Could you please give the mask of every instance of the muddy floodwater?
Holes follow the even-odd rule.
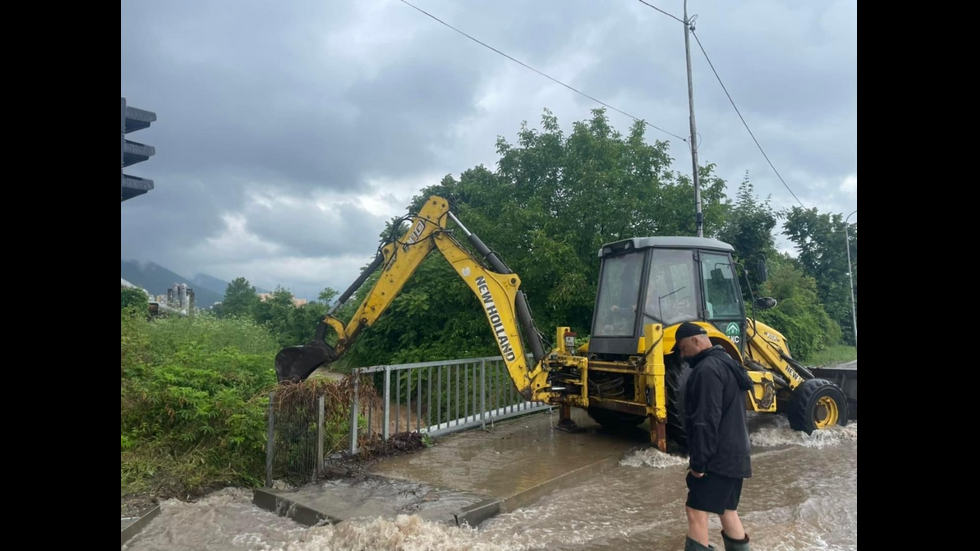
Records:
[[[131,551],[252,550],[468,549],[481,550],[566,549],[585,550],[682,550],[687,526],[684,513],[686,458],[646,449],[625,454],[619,466],[574,486],[554,491],[529,506],[490,519],[477,528],[451,526],[407,514],[391,518],[359,518],[332,525],[306,527],[252,505],[250,490],[229,488],[193,503],[163,501],[160,514],[123,548]],[[745,482],[739,511],[755,551],[857,550],[857,422],[808,436],[790,429],[784,416],[749,416],[753,450],[753,477]],[[720,524],[713,517],[711,527],[712,543],[721,550]],[[394,483],[391,489],[393,501],[406,487]],[[542,457],[543,461],[560,461],[561,457]]]

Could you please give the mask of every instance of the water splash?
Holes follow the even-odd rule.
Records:
[[[387,550],[458,549],[475,551],[549,549],[581,549],[615,551],[682,548],[686,524],[684,505],[687,492],[682,471],[688,459],[680,454],[665,454],[652,447],[627,453],[618,466],[580,485],[555,491],[526,507],[498,515],[476,529],[433,522],[414,515],[379,518],[371,515],[334,525],[323,525],[309,528],[253,506],[250,490],[228,489],[189,504],[172,499],[161,504],[161,513],[124,550],[188,551],[206,549],[213,551],[265,550],[288,551],[383,549]],[[783,416],[750,416],[750,434],[754,444],[763,448],[753,450],[754,480],[746,485],[739,514],[752,529],[754,548],[760,551],[806,551],[820,549],[847,551],[856,549],[856,423],[806,435],[791,429]],[[719,527],[712,523],[712,534],[717,538]]]
[[[644,448],[629,455],[620,461],[620,466],[635,467],[643,467],[666,468],[688,464],[688,457],[666,454],[654,448]]]
[[[845,426],[837,426],[815,431],[809,435],[804,432],[793,430],[786,419],[780,417],[778,422],[771,426],[762,427],[750,433],[750,440],[752,445],[761,447],[796,446],[820,449],[831,446],[837,446],[845,442],[857,441],[857,422],[852,422]]]
[[[237,488],[225,488],[196,501],[188,503],[175,499],[168,499],[160,503],[160,514],[141,532],[123,546],[123,550],[145,550],[190,551],[203,548],[236,550],[240,549],[259,550],[277,549],[300,536],[307,528],[291,520],[257,508],[251,502],[252,490]]]
[[[266,551],[312,551],[389,549],[409,551],[422,550],[523,551],[531,548],[531,544],[516,541],[512,533],[490,538],[471,527],[460,527],[424,520],[418,515],[398,515],[393,519],[376,518],[347,521],[336,525],[324,523],[310,528],[254,506],[251,502],[251,490],[236,488],[226,488],[199,500],[188,503],[173,499],[161,502],[161,513],[143,531],[121,548],[125,551],[191,551],[205,548],[215,551],[261,550]]]
[[[402,551],[441,550],[494,551],[518,551],[530,549],[530,545],[504,541],[500,542],[482,541],[483,537],[477,529],[466,527],[457,527],[424,520],[416,515],[399,515],[393,520],[379,518],[344,522],[337,525],[325,525],[311,528],[297,540],[283,547],[283,551],[308,551],[349,550],[353,551],[383,549],[389,549]]]

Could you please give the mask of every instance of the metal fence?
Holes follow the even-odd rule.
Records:
[[[549,409],[543,402],[527,402],[516,390],[502,357],[490,357],[356,368],[346,380],[335,382],[307,382],[271,393],[268,414],[268,436],[265,486],[271,487],[274,480],[282,480],[296,486],[314,481],[323,470],[325,456],[342,451],[355,456],[362,451],[359,443],[373,442],[388,443],[394,436],[412,432],[433,436],[489,425],[506,418]]]
[[[271,487],[274,479],[284,481],[296,486],[315,480],[322,467],[323,431],[323,396],[316,397],[312,400],[284,400],[282,395],[274,392],[269,395],[268,421],[267,432],[266,487]]]
[[[405,432],[415,432],[435,436],[486,425],[506,418],[551,408],[544,403],[526,401],[516,390],[501,356],[490,357],[366,367],[354,370],[354,374],[371,377],[378,392],[377,399],[362,402],[356,384],[354,390],[349,452],[352,456],[359,452],[358,440],[364,438],[377,438],[386,443],[393,435]]]

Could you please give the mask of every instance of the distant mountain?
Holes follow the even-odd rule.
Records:
[[[168,290],[175,284],[185,283],[195,291],[195,306],[201,308],[210,308],[214,303],[222,301],[225,291],[217,292],[204,285],[200,285],[191,279],[178,274],[164,267],[152,262],[143,263],[136,261],[121,260],[121,277],[137,286],[144,288],[154,295],[166,295]]]
[[[193,283],[196,289],[203,288],[217,293],[223,297],[227,289],[229,282],[224,281],[208,274],[201,273],[194,276],[189,283]],[[256,287],[257,293],[271,293],[269,291]]]

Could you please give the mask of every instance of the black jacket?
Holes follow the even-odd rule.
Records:
[[[746,392],[754,387],[744,367],[740,366],[721,346],[717,345],[700,353],[688,361],[692,369],[686,384],[685,399],[687,444],[691,470],[700,473],[708,472],[736,478],[751,478],[750,443],[746,417]]]

